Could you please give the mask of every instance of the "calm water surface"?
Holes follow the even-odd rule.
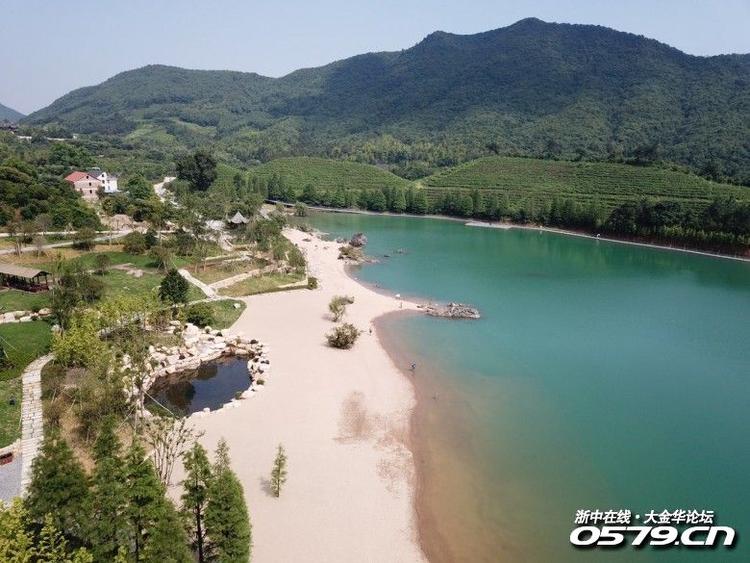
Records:
[[[214,410],[231,401],[237,393],[247,390],[251,383],[247,368],[247,358],[234,357],[203,363],[198,369],[180,373],[159,379],[152,387],[149,392],[158,402],[177,414],[190,414],[201,411],[205,408]]]
[[[472,303],[484,314],[481,321],[451,321],[421,317],[387,319],[388,340],[404,363],[415,360],[422,407],[416,417],[417,432],[424,448],[420,461],[425,477],[421,519],[428,543],[439,547],[434,559],[469,561],[750,561],[750,380],[750,264],[529,231],[471,228],[448,221],[354,215],[316,214],[310,223],[329,233],[347,236],[361,230],[369,236],[368,255],[390,257],[358,271],[359,278],[401,294]],[[582,552],[570,547],[568,537],[577,508],[630,509],[634,514],[680,508],[715,509],[719,523],[735,527],[740,538],[736,549],[697,553],[679,548]]]

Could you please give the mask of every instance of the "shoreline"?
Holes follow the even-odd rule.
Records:
[[[565,229],[535,225],[524,225],[499,221],[493,222],[431,214],[419,215],[406,213],[400,214],[389,212],[376,212],[364,210],[345,208],[328,208],[316,206],[307,206],[315,212],[410,218],[417,219],[428,219],[459,222],[468,227],[497,229],[504,230],[511,230],[515,229],[546,232],[559,235],[572,236],[597,241],[650,248],[665,251],[680,252],[712,258],[731,260],[750,263],[750,257],[738,255],[720,253],[632,240],[609,237],[598,237],[592,234]],[[287,206],[292,206],[283,202],[277,202]]]
[[[281,561],[344,561],[367,560],[427,562],[422,545],[416,503],[419,481],[412,430],[413,417],[417,402],[415,388],[395,363],[376,331],[376,321],[385,314],[418,312],[416,303],[374,291],[348,273],[338,254],[338,245],[289,228],[284,233],[308,258],[310,274],[320,279],[318,290],[270,293],[243,298],[248,307],[229,331],[265,342],[272,366],[262,391],[233,408],[224,408],[189,420],[196,430],[203,432],[200,441],[211,453],[220,437],[227,440],[234,469],[242,483],[253,526],[253,560],[259,563]],[[363,332],[352,350],[337,350],[326,346],[324,336],[333,326],[326,309],[332,295],[353,295],[356,301],[349,307],[343,322],[351,322]],[[267,480],[277,444],[283,443],[289,458],[289,478],[280,499],[268,494]],[[174,483],[179,483],[184,471],[176,467]],[[178,495],[179,487],[172,487],[172,495]]]

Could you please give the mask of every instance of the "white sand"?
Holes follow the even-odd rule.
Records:
[[[258,563],[301,562],[408,562],[425,560],[418,543],[413,502],[415,481],[413,459],[407,446],[410,413],[415,401],[412,385],[396,367],[369,329],[374,318],[399,308],[401,301],[376,293],[347,277],[335,243],[322,241],[299,231],[287,230],[285,234],[305,252],[313,275],[321,281],[319,289],[267,294],[247,298],[248,307],[231,330],[263,341],[270,349],[271,367],[264,390],[235,409],[224,409],[194,420],[197,428],[205,432],[200,441],[211,451],[222,436],[229,444],[233,467],[243,484],[253,526],[253,561]],[[353,349],[345,351],[328,348],[323,335],[334,327],[326,307],[335,294],[353,295],[355,303],[349,306],[345,319],[364,331]],[[288,480],[280,498],[271,497],[266,485],[278,443],[283,443],[288,455]],[[403,309],[415,308],[414,304],[403,302]]]

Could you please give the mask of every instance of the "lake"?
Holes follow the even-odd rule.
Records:
[[[434,561],[750,561],[750,508],[750,439],[750,264],[727,260],[519,229],[505,230],[467,227],[459,222],[428,219],[318,213],[307,221],[327,233],[348,237],[361,230],[368,236],[367,254],[381,260],[355,272],[362,281],[405,296],[468,303],[481,309],[480,321],[454,321],[418,316],[387,317],[380,325],[387,346],[401,366],[418,363],[414,376],[420,404],[414,418],[418,463],[422,479],[418,506],[422,533]],[[686,551],[683,547],[577,551],[568,542],[576,509],[629,509],[633,515],[680,509],[715,510],[717,524],[735,527],[740,538],[735,550]]]

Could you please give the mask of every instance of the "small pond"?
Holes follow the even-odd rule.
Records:
[[[247,366],[247,358],[231,357],[204,363],[196,370],[186,371],[160,378],[150,387],[149,394],[176,414],[189,415],[207,408],[214,410],[231,401],[238,392],[243,392],[250,387],[251,381]],[[151,410],[160,408],[149,400]]]

